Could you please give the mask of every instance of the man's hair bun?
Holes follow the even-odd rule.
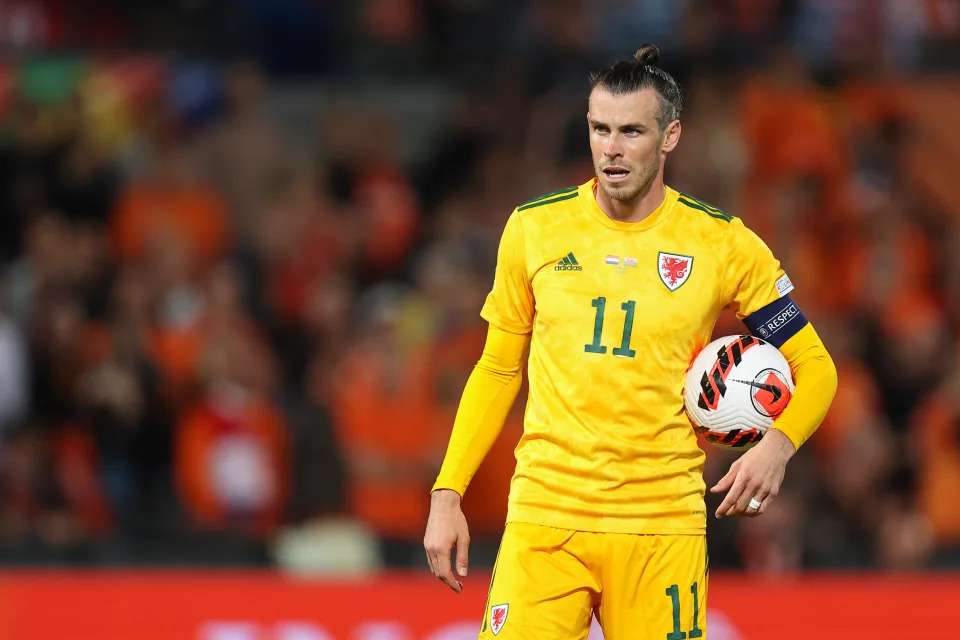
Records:
[[[660,57],[660,51],[654,44],[644,44],[635,53],[634,57],[637,62],[644,65],[656,66],[657,63]]]

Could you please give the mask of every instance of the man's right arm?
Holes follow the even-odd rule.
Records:
[[[520,335],[504,331],[491,324],[482,356],[469,377],[462,396],[441,471],[433,488],[431,507],[424,540],[429,565],[435,576],[458,593],[461,587],[450,569],[450,551],[455,545],[457,549],[456,569],[460,576],[467,574],[469,536],[467,524],[460,507],[460,500],[473,476],[500,433],[521,385],[523,361],[530,342],[530,334]]]
[[[523,227],[519,211],[515,210],[507,220],[499,246],[493,286],[480,314],[490,324],[483,353],[465,386],[442,467],[431,496],[431,507],[424,540],[428,561],[435,576],[459,593],[461,586],[450,569],[450,550],[457,546],[456,568],[459,575],[466,575],[469,538],[467,524],[460,507],[460,500],[473,476],[498,436],[521,385],[523,361],[531,340],[535,308],[531,274],[528,267]]]
[[[438,478],[432,490],[451,489],[462,496],[470,481],[499,434],[521,386],[523,360],[530,341],[530,334],[522,335],[513,334],[490,325],[483,353],[468,380],[461,398],[447,450]]]
[[[527,257],[527,250],[521,214],[516,209],[507,220],[499,245],[493,285],[480,314],[490,324],[483,353],[467,383],[459,406],[446,456],[434,490],[450,489],[462,496],[468,484],[498,435],[521,385],[521,369],[531,337],[535,312],[535,303]]]

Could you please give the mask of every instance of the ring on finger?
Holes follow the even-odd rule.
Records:
[[[748,510],[758,510],[761,506],[761,502],[755,498],[751,498],[751,499],[748,505]]]

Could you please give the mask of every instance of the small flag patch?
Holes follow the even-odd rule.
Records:
[[[611,255],[607,255],[605,261],[606,264],[613,265],[618,265],[619,263],[619,257],[617,256]]]
[[[629,267],[636,267],[639,261],[635,258],[630,257],[626,257],[623,261],[624,266]]]
[[[792,291],[794,287],[790,279],[786,273],[776,281],[775,286],[779,296],[781,297]]]

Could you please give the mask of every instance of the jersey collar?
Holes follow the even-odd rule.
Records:
[[[599,206],[596,200],[595,191],[598,179],[595,177],[579,187],[579,200],[586,213],[608,228],[625,231],[645,231],[657,225],[671,213],[679,197],[679,193],[665,185],[665,198],[658,208],[641,221],[635,222],[624,222],[611,219]]]

